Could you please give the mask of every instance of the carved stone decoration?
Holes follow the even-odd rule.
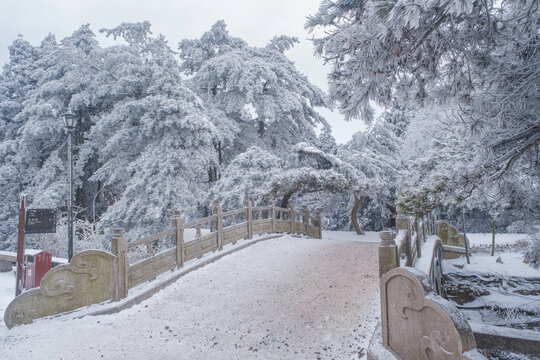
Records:
[[[404,267],[390,270],[381,279],[381,300],[383,344],[402,360],[436,360],[464,359],[464,353],[476,347],[474,336],[468,323],[453,305],[444,299],[434,294],[433,289],[426,274],[414,268]]]
[[[30,323],[35,319],[68,311],[115,298],[118,287],[116,283],[117,258],[109,253],[97,250],[87,250],[74,255],[70,264],[59,265],[47,272],[43,278],[40,287],[29,290],[16,297],[8,306],[4,314],[4,321],[9,329],[16,325]]]
[[[406,215],[397,215],[396,218],[396,231],[403,230],[408,230],[410,221],[410,217]]]
[[[439,220],[436,224],[436,232],[437,236],[441,239],[443,244],[452,246],[465,247],[465,239],[464,235],[459,233],[458,229],[456,227],[452,226],[446,221]]]

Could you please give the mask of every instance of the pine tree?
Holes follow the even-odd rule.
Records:
[[[225,163],[252,146],[258,146],[282,157],[287,156],[293,145],[301,141],[316,142],[314,127],[320,124],[327,126],[326,121],[315,111],[315,107],[326,107],[323,92],[310,83],[285,56],[284,52],[295,44],[298,39],[282,36],[273,38],[265,48],[250,47],[244,40],[230,36],[223,21],[219,21],[198,40],[183,40],[179,45],[182,71],[191,76],[190,85],[199,96],[204,100],[205,106],[216,112],[215,120],[219,123],[223,135],[218,139],[222,144],[222,149],[226,149]]]

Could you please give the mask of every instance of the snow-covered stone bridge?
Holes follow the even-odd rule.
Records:
[[[88,316],[76,320],[71,313],[52,319],[44,319],[8,330],[4,325],[0,330],[0,359],[48,358],[61,359],[287,359],[363,359],[368,341],[379,313],[377,253],[377,238],[375,233],[359,236],[349,233],[329,232],[321,239],[286,236],[262,242],[232,254],[187,275],[142,303],[114,315]]]

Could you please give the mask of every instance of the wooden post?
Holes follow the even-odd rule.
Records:
[[[247,212],[248,232],[248,239],[252,239],[253,237],[253,228],[252,209],[252,203],[249,197],[246,197],[245,201],[247,208]]]
[[[217,220],[217,248],[219,251],[223,250],[223,245],[222,241],[223,235],[223,230],[222,213],[222,209],[221,202],[219,201],[215,201],[214,206],[216,210]]]
[[[271,229],[272,233],[275,233],[275,214],[276,210],[275,209],[275,199],[273,198],[271,198]]]
[[[27,195],[23,193],[20,197],[19,219],[18,228],[17,260],[16,288],[15,296],[21,294],[24,288],[24,264],[25,242],[25,221],[26,215]]]
[[[294,207],[291,203],[290,208],[290,232],[293,233],[294,227],[295,217],[294,208]]]
[[[114,230],[114,235],[112,239],[111,246],[112,253],[117,256],[118,260],[117,277],[117,284],[116,293],[113,300],[119,300],[126,297],[128,292],[128,274],[127,267],[128,269],[127,258],[127,241],[124,229],[119,228]]]
[[[182,212],[177,210],[172,213],[173,215],[172,225],[176,230],[176,258],[177,268],[180,268],[184,266],[184,222],[182,216]]]
[[[309,223],[310,219],[309,210],[306,208],[305,207],[304,216],[305,230],[305,234],[308,235],[309,233]]]

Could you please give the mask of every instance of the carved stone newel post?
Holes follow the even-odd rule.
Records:
[[[118,288],[117,297],[115,300],[118,300],[126,297],[128,292],[128,285],[127,242],[124,229],[119,228],[114,230],[114,235],[112,239],[111,248],[113,254],[117,256],[118,260],[117,279]]]
[[[216,200],[214,204],[215,210],[216,208],[217,222],[217,247],[219,251],[223,250],[223,241],[222,243],[223,235],[223,229],[222,212],[222,208],[220,200]]]
[[[275,203],[275,199],[272,197],[270,201],[271,201],[271,232],[274,233],[275,233],[275,220],[276,216]]]
[[[253,222],[252,215],[253,217],[252,210],[252,202],[250,198],[246,196],[245,200],[245,204],[247,208],[247,212],[248,232],[248,239],[252,239],[253,237]]]
[[[378,234],[381,240],[380,245],[378,249],[379,265],[379,276],[383,275],[390,270],[399,266],[399,262],[398,251],[395,241],[396,233],[391,231],[383,231]]]
[[[182,212],[178,210],[173,212],[173,217],[172,224],[173,228],[176,228],[176,258],[177,268],[180,268],[184,266],[184,222],[182,216]]]

